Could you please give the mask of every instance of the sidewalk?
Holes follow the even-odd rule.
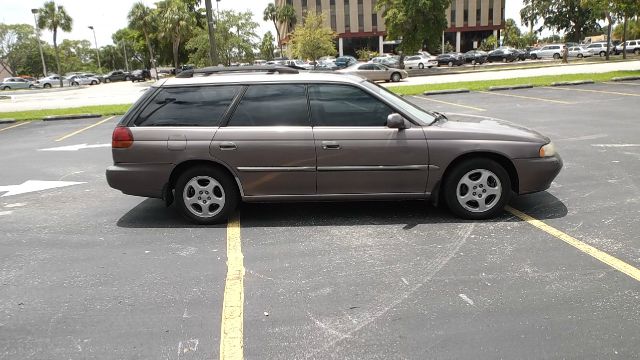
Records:
[[[475,81],[494,80],[541,76],[592,73],[600,73],[623,70],[640,70],[640,61],[628,61],[626,62],[620,62],[593,64],[573,64],[561,64],[557,66],[531,69],[504,70],[488,71],[483,72],[430,76],[411,77],[399,83],[386,83],[380,85],[384,86],[406,86],[428,84],[435,84],[468,81]]]

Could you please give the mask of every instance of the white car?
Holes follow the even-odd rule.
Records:
[[[640,40],[628,40],[630,41],[626,41],[626,52],[631,53],[631,52],[635,54],[636,55],[640,55]],[[623,49],[623,43],[622,43],[615,47],[616,54],[622,53]]]
[[[57,74],[53,74],[41,79],[40,79],[36,81],[36,86],[45,88],[58,87],[60,86],[60,81],[61,77]],[[70,84],[69,80],[63,77],[62,78],[63,86],[70,86]]]
[[[571,47],[569,48],[568,57],[578,57],[576,58],[590,57],[594,55],[592,50],[591,52],[591,50],[584,47],[576,46],[575,47]]]
[[[409,56],[404,59],[404,65],[406,69],[424,69],[425,67],[430,68],[436,65],[437,63],[436,61],[432,61],[429,59],[418,55],[413,56]]]
[[[591,44],[587,46],[587,49],[591,50],[594,54],[595,56],[596,54],[601,57],[605,56],[607,52],[607,43],[605,42],[597,42]],[[612,44],[609,47],[609,53],[612,54],[615,52],[615,48]]]
[[[530,51],[530,55],[532,59],[550,58],[559,59],[562,57],[564,49],[565,49],[565,45],[561,44],[550,44],[552,45],[547,45],[538,50]]]
[[[71,86],[88,85],[96,85],[100,83],[100,82],[97,78],[93,77],[88,77],[81,75],[74,75],[69,77],[65,79],[69,82]]]

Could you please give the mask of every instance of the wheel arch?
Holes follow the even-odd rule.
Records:
[[[241,182],[234,172],[224,163],[213,160],[185,160],[174,167],[169,177],[169,181],[165,186],[163,193],[163,198],[169,205],[173,200],[173,195],[172,191],[175,187],[176,181],[181,174],[188,169],[197,166],[207,166],[219,169],[235,180],[236,187],[241,197],[244,197],[244,193]]]

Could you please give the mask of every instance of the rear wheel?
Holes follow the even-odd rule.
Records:
[[[467,219],[485,219],[493,217],[502,211],[509,198],[510,192],[510,179],[506,170],[499,164],[492,160],[484,158],[477,158],[463,161],[454,167],[444,180],[444,192],[445,200],[450,210],[459,217]]]
[[[91,85],[97,85],[97,81],[93,80],[91,81]]]
[[[8,90],[12,89],[8,86],[4,86],[3,88],[2,86],[2,90]]]
[[[583,58],[583,54],[580,53],[578,54],[577,55],[578,58]]]
[[[79,83],[77,82],[73,82],[72,81],[71,86],[79,86]]]
[[[507,61],[506,57],[505,59],[504,57],[502,60],[503,63],[506,63]]]
[[[43,88],[50,88],[53,86],[49,83],[45,83],[43,86]]]
[[[471,63],[472,65],[476,65],[476,60],[474,59],[472,59]]]
[[[448,64],[449,67],[452,67],[453,66],[453,62],[451,61],[449,61]]]
[[[600,57],[602,57],[606,56],[606,52],[605,51],[601,51],[599,54]]]
[[[556,53],[554,55],[553,53],[553,58],[557,60],[558,59],[560,58],[560,54]]]
[[[536,54],[531,54],[531,56],[532,60],[536,60],[538,58]]]
[[[635,48],[637,49],[634,49],[633,53],[636,55],[640,55],[640,48]]]
[[[237,206],[239,199],[238,192],[233,179],[220,169],[206,166],[198,166],[187,170],[177,179],[175,190],[176,194],[176,202],[181,214],[194,223],[203,224],[215,224],[225,221],[233,212]]]
[[[124,80],[127,81],[131,80],[130,79],[129,75],[128,77],[127,75]]]
[[[419,70],[420,69],[424,69],[424,64],[420,63],[418,65]]]
[[[108,78],[107,78],[103,81],[106,83],[110,83],[112,81]]]

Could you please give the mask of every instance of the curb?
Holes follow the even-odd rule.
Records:
[[[590,84],[594,84],[594,81],[592,80],[581,80],[577,81],[570,81],[558,82],[554,82],[550,85],[553,86],[566,86],[575,85]]]
[[[8,124],[15,123],[16,121],[15,119],[9,118],[0,118],[0,124]]]
[[[4,95],[0,95],[0,100],[11,100],[11,96]]]
[[[615,77],[610,80],[617,82],[624,81],[640,80],[640,76],[628,76],[624,77]]]
[[[462,88],[460,89],[438,90],[424,92],[423,95],[428,96],[432,95],[451,94],[468,93],[471,91],[470,90]]]
[[[488,88],[488,91],[498,91],[505,90],[524,89],[533,88],[533,84],[518,84],[520,85],[504,86],[492,86]]]
[[[103,116],[99,114],[77,114],[75,115],[61,115],[47,116],[42,119],[44,121],[53,121],[64,120],[79,119],[94,118],[98,118]]]

